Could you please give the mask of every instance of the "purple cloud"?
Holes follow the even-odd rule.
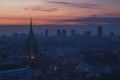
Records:
[[[65,2],[53,1],[49,1],[48,3],[56,4],[69,6],[74,7],[81,8],[94,9],[99,8],[99,5],[97,4],[85,3],[77,3],[69,2]]]
[[[92,25],[97,24],[115,24],[120,25],[120,17],[94,17],[96,16],[92,17],[84,18],[80,19],[82,18],[71,19],[65,20],[61,20],[61,22],[68,22],[71,23],[69,22],[73,23],[77,23],[90,24],[94,24]]]
[[[42,11],[51,12],[55,12],[59,9],[55,8],[47,8],[49,9],[38,7],[40,6],[34,6],[36,7],[28,8],[24,8],[24,10],[28,10],[37,11]]]

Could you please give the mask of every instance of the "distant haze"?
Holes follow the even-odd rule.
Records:
[[[97,26],[88,26],[74,25],[75,26],[71,25],[48,25],[50,26],[44,25],[33,25],[33,29],[35,34],[41,34],[41,32],[45,33],[43,32],[47,29],[49,29],[50,33],[50,34],[55,35],[56,34],[56,30],[58,29],[63,30],[63,29],[67,30],[68,34],[70,34],[70,30],[75,29],[78,34],[84,34],[84,31],[91,31],[93,35],[95,35],[97,30]],[[29,25],[8,25],[10,26],[6,25],[1,25],[0,28],[0,35],[12,35],[14,33],[24,33],[28,34],[29,30]],[[114,32],[116,35],[120,35],[120,27],[118,26],[103,26],[103,32],[105,35],[109,35],[110,32]]]

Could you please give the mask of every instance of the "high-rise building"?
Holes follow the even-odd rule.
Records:
[[[89,31],[85,31],[85,36],[87,37],[91,36],[91,32]]]
[[[39,56],[38,51],[38,47],[36,38],[35,38],[32,26],[32,18],[30,18],[30,28],[28,36],[25,42],[24,51],[23,56],[26,64],[30,64],[32,61],[36,61],[37,60]]]
[[[58,37],[62,37],[67,36],[67,31],[65,30],[60,30],[58,29],[56,34],[57,34]]]
[[[45,36],[49,36],[49,29],[46,29],[45,32]]]
[[[62,30],[62,36],[67,36],[67,34],[66,30]]]
[[[71,36],[75,36],[76,34],[76,30],[72,29],[74,30],[71,30]]]
[[[56,33],[58,37],[61,36],[61,30],[57,30],[57,33]]]
[[[102,26],[98,26],[97,29],[97,35],[98,37],[102,37],[103,35],[103,27]]]

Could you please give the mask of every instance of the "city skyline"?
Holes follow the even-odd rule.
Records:
[[[120,18],[119,14],[120,14],[119,8],[120,6],[120,1],[118,0],[99,0],[101,1],[95,0],[91,0],[93,1],[87,0],[64,0],[59,1],[57,0],[20,0],[1,0],[0,3],[0,11],[1,9],[0,18],[0,25],[25,25],[29,24],[29,17],[33,17],[33,23],[36,25],[54,24],[54,25],[58,24],[69,25],[105,25],[119,26]]]
[[[116,80],[120,80],[120,8],[120,0],[0,0],[0,80]]]
[[[40,34],[45,32],[46,29],[49,29],[50,35],[53,34],[51,35],[55,35],[57,30],[66,30],[68,35],[70,35],[70,31],[72,30],[76,30],[76,33],[82,35],[86,32],[84,31],[90,31],[92,35],[96,35],[97,33],[97,27],[99,26],[86,26],[72,25],[43,25],[45,26],[41,25],[33,25],[33,27],[35,34],[40,35]],[[22,34],[20,33],[24,33],[27,34],[29,29],[29,25],[7,25],[5,26],[0,26],[0,34],[1,32],[0,36],[5,35],[9,35],[9,36],[15,33]],[[120,35],[120,31],[119,33],[120,27],[118,26],[116,26],[116,28],[109,26],[102,26],[103,28],[103,35],[110,35],[111,32],[114,32],[115,35]]]

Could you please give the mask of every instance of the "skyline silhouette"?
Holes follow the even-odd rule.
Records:
[[[50,31],[50,34],[55,35],[55,33],[58,29],[62,30],[66,29],[64,30],[67,30],[67,33],[70,34],[70,30],[75,29],[78,34],[84,34],[85,31],[91,31],[92,35],[96,35],[97,26],[99,25],[95,26],[88,26],[74,25],[33,25],[33,27],[36,35],[37,34],[41,34],[41,32],[43,32],[47,29],[51,30]],[[13,34],[14,33],[20,33],[18,34],[23,33],[27,34],[27,33],[29,29],[29,25],[0,25],[0,34],[1,32],[0,36],[5,35],[9,35],[9,36]],[[109,32],[114,32],[116,36],[117,35],[120,35],[120,31],[119,33],[120,27],[118,26],[113,27],[109,26],[102,26],[103,28],[103,33],[104,35],[108,35],[111,33]]]
[[[119,80],[120,78],[120,8],[120,0],[0,0],[0,80]]]
[[[48,26],[42,25],[41,28],[39,24],[38,26],[33,25],[32,18],[30,18],[29,22],[29,26],[27,25],[15,26],[12,29],[13,25],[8,25],[9,28],[6,30],[7,27],[3,26],[6,31],[2,30],[4,33],[8,33],[10,35],[13,33],[12,36],[5,35],[0,36],[0,80],[111,80],[109,79],[114,80],[115,78],[120,79],[119,72],[120,74],[120,35],[116,35],[116,31],[119,31],[118,27],[117,30],[114,28],[114,29],[109,26],[104,26],[104,27],[99,25],[95,26],[90,26],[84,27],[80,25],[46,25]],[[108,36],[103,35],[107,32],[109,32]],[[52,31],[54,31],[54,35],[51,35]],[[18,34],[20,33],[18,32],[23,31],[23,33]],[[68,34],[68,30],[69,32],[69,37]],[[95,33],[93,36],[93,32]],[[83,32],[83,34],[80,33]],[[83,29],[84,31],[81,30]]]

